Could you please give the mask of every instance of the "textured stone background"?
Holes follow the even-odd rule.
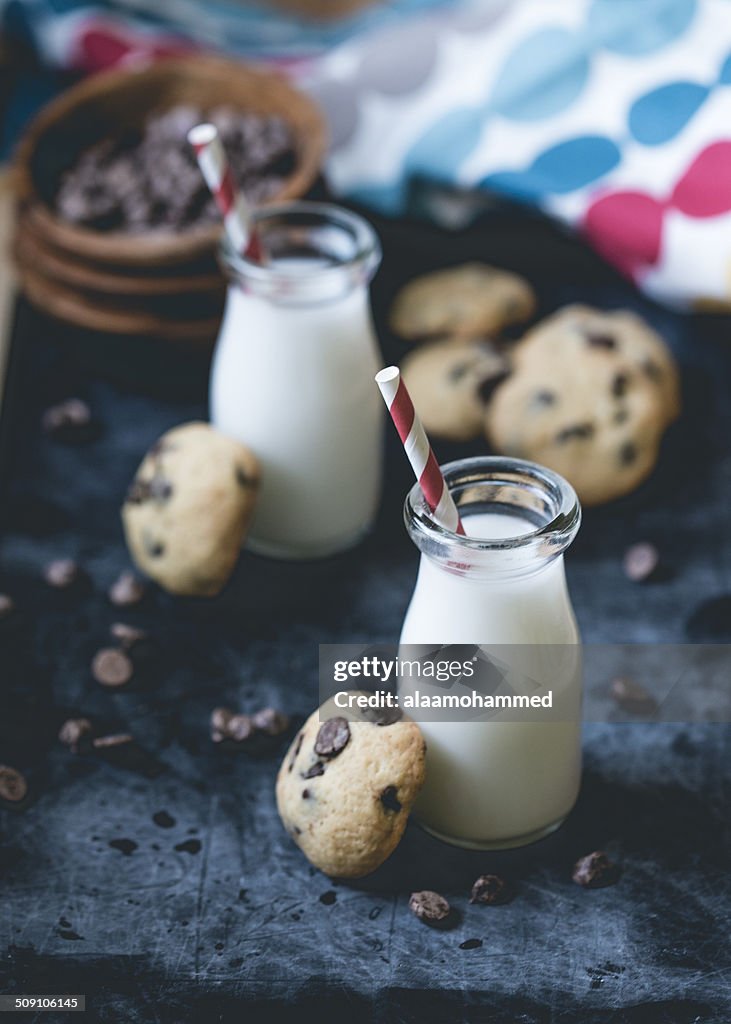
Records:
[[[0,588],[13,594],[23,612],[0,633],[0,757],[27,770],[35,798],[23,812],[0,811],[0,988],[7,992],[86,992],[92,1019],[112,1022],[316,1019],[658,1024],[719,1024],[731,1018],[728,725],[588,725],[584,787],[576,810],[559,834],[531,848],[498,854],[464,852],[441,845],[412,825],[394,857],[375,875],[355,885],[335,884],[308,866],[278,824],[272,782],[285,743],[232,755],[212,748],[207,732],[208,713],[219,702],[250,710],[273,703],[301,719],[317,701],[317,643],[396,640],[413,581],[417,558],[401,526],[400,504],[411,479],[389,430],[389,480],[376,536],[352,556],[313,566],[286,566],[245,556],[228,591],[214,603],[174,602],[157,592],[129,616],[110,607],[104,591],[127,562],[116,507],[143,451],[169,425],[204,414],[205,368],[194,359],[106,339],[71,336],[21,308],[15,347],[12,404],[3,426]],[[645,304],[576,244],[522,216],[496,214],[480,229],[454,239],[412,223],[385,229],[386,261],[374,294],[378,321],[399,281],[416,270],[479,255],[524,270],[539,288],[544,312],[576,297],[609,307],[629,303],[644,312],[666,335],[685,367],[686,414],[669,439],[660,469],[648,486],[622,503],[590,513],[568,558],[569,581],[585,640],[684,642],[686,620],[700,600],[731,591],[731,451],[731,336],[727,321],[684,319]],[[119,694],[104,692],[90,679],[89,662],[117,618],[150,628],[159,651],[137,683]],[[148,755],[130,764],[73,757],[53,742],[58,725],[69,712],[83,712],[133,732]],[[89,399],[104,428],[99,441],[76,449],[51,443],[38,432],[39,413],[52,400],[77,393]],[[624,579],[619,559],[627,543],[649,537],[665,551],[674,573],[669,581],[638,588]],[[583,892],[569,880],[574,858],[598,846],[610,850],[625,866],[620,884],[602,891]],[[77,557],[92,574],[93,592],[72,601],[46,589],[38,577],[45,562],[62,554]],[[456,929],[439,933],[422,926],[407,910],[408,893],[424,886],[444,891],[460,914]],[[499,908],[471,907],[466,897],[473,878],[488,869],[507,874],[517,886],[515,902]],[[152,816],[163,809],[175,822],[166,829],[155,824]],[[388,359],[402,350],[383,332]],[[442,459],[470,451],[444,446]],[[481,948],[459,949],[470,938],[482,939]]]

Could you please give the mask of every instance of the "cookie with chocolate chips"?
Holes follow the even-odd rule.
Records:
[[[402,364],[403,377],[417,412],[430,436],[441,437],[455,441],[467,441],[480,435],[483,429],[486,407],[495,388],[506,378],[509,368],[508,361],[498,346],[491,340],[447,340],[433,342],[421,347],[409,355]]]
[[[509,325],[527,320],[533,313],[535,306],[535,296],[529,284],[518,275],[484,264],[475,262],[423,275],[409,282],[397,295],[390,314],[390,325],[395,334],[413,341],[447,335],[468,338],[498,332]]]
[[[278,809],[285,828],[312,864],[332,877],[361,877],[375,870],[393,851],[401,839],[411,808],[425,778],[425,743],[417,724],[404,718],[383,726],[349,711],[347,719],[329,702],[312,714],[295,737],[279,771],[276,787]]]
[[[598,505],[633,491],[654,469],[663,433],[680,412],[679,376],[673,358],[661,338],[635,314],[625,311],[607,313],[582,306],[567,306],[529,332],[512,353],[514,372],[496,391],[486,413],[486,433],[496,452],[535,460],[559,472],[571,482],[585,505]]]
[[[152,446],[130,485],[121,511],[128,547],[137,567],[171,593],[192,596],[214,596],[224,587],[235,565],[253,513],[258,488],[259,465],[250,450],[204,423],[189,423],[168,432]]]

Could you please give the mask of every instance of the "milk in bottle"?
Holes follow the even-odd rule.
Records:
[[[577,531],[581,513],[573,489],[557,474],[521,460],[477,457],[442,467],[468,537],[455,535],[435,524],[417,486],[407,498],[405,513],[408,530],[422,553],[416,586],[401,632],[401,653],[410,645],[474,644],[501,666],[516,693],[527,684],[553,694],[551,713],[528,713],[518,708],[448,719],[444,712],[415,713],[427,741],[427,779],[414,812],[425,828],[458,845],[494,849],[531,842],[557,828],[572,808],[578,793],[581,763],[580,738],[581,668],[579,638],[565,580],[563,553]],[[401,695],[414,690],[414,682],[401,682]],[[422,692],[430,690],[421,680],[418,685]]]

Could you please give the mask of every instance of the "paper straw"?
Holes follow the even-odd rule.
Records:
[[[258,261],[262,260],[261,244],[253,228],[251,209],[243,194],[237,187],[216,127],[208,122],[192,128],[188,135],[188,140],[195,152],[200,169],[222,215],[225,230],[236,252]]]
[[[427,503],[436,521],[446,529],[464,535],[464,529],[456,506],[452,498],[422,424],[416,413],[411,399],[397,367],[391,366],[380,371],[375,378],[398,433]]]

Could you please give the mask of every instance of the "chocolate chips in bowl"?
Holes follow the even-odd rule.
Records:
[[[222,309],[225,283],[215,258],[221,226],[185,135],[195,121],[215,120],[239,184],[253,203],[282,202],[304,197],[319,176],[325,145],[324,119],[316,105],[278,74],[215,56],[186,56],[139,69],[116,70],[90,78],[65,92],[41,111],[22,139],[16,158],[19,210],[15,249],[21,283],[33,304],[67,323],[105,333],[199,344],[214,342]]]

